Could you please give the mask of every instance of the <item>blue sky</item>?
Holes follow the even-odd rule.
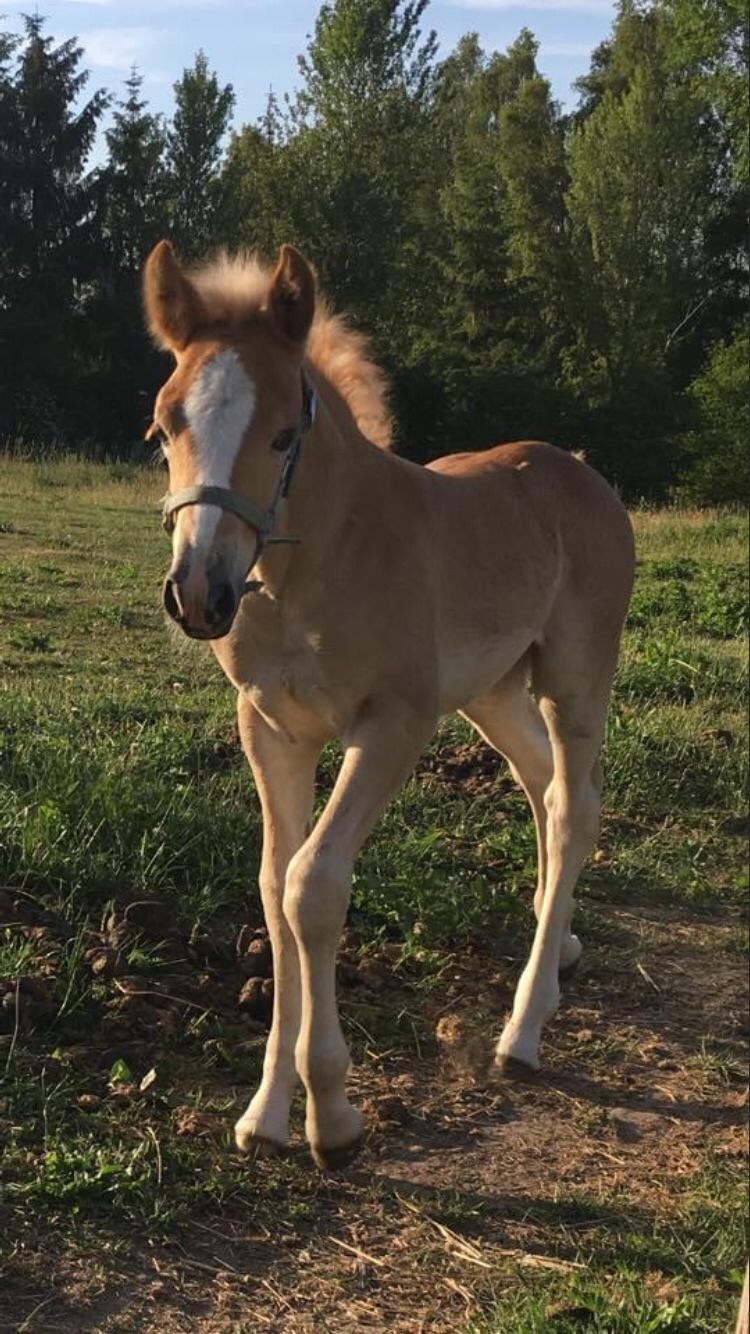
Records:
[[[91,71],[89,90],[101,86],[118,93],[131,65],[136,62],[144,76],[144,90],[153,110],[171,112],[173,84],[201,46],[223,82],[232,82],[236,95],[235,125],[255,120],[263,109],[269,88],[280,94],[293,89],[297,80],[296,56],[305,49],[307,36],[312,32],[320,0],[38,0],[39,12],[47,16],[47,32],[59,38],[77,35],[84,48],[86,65]],[[563,106],[575,103],[571,82],[588,68],[589,53],[609,31],[615,7],[613,0],[537,0],[532,4],[514,0],[432,0],[422,23],[438,32],[441,55],[446,55],[465,31],[477,31],[486,50],[503,49],[528,25],[540,42],[539,64]],[[3,28],[22,29],[21,12],[33,9],[30,2],[20,11],[11,9],[6,0]]]

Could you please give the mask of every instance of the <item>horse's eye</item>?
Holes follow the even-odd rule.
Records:
[[[294,426],[281,431],[274,440],[272,444],[272,449],[277,452],[286,452],[294,442],[296,432]]]
[[[163,451],[166,451],[169,441],[167,434],[156,422],[152,422],[145,434],[145,439],[152,443]]]

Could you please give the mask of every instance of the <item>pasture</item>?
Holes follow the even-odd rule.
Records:
[[[544,1041],[544,1071],[526,1084],[497,1082],[487,1065],[530,940],[535,845],[530,813],[500,760],[458,721],[448,721],[361,855],[340,970],[341,1003],[354,1063],[350,1087],[373,1127],[368,1151],[347,1176],[320,1177],[302,1145],[285,1160],[244,1161],[232,1148],[231,1128],[260,1072],[269,990],[256,886],[260,817],[234,723],[234,696],[208,650],[167,633],[158,601],[168,550],[156,514],[161,475],[121,465],[3,460],[0,505],[0,1330],[225,1331],[446,1331],[474,1334],[598,1331],[602,1334],[724,1334],[736,1309],[745,1255],[747,1066],[746,871],[746,520],[730,512],[637,512],[638,575],[605,751],[605,817],[599,849],[583,874],[577,923],[585,954]],[[318,775],[322,800],[337,763],[332,747]]]

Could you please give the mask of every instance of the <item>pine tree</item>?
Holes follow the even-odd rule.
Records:
[[[232,85],[221,86],[215,74],[210,71],[205,54],[199,50],[193,67],[184,71],[182,77],[174,86],[176,108],[167,138],[167,164],[169,176],[169,199],[172,238],[186,258],[198,258],[216,244],[216,230],[221,204],[221,165],[223,142],[228,130],[235,99]]]
[[[25,36],[10,96],[3,97],[2,118],[3,159],[8,168],[9,202],[4,228],[8,273],[5,306],[0,315],[3,348],[2,373],[7,385],[1,429],[7,432],[63,436],[69,428],[68,406],[74,397],[73,329],[85,285],[94,271],[97,257],[98,220],[94,182],[86,172],[86,162],[108,99],[101,90],[80,105],[88,74],[80,68],[82,50],[72,38],[57,45],[42,33],[44,20],[37,16],[25,18]]]
[[[149,250],[165,230],[166,186],[164,159],[166,136],[162,118],[149,112],[141,95],[143,79],[134,66],[126,83],[126,96],[118,103],[111,128],[106,132],[108,161],[104,176],[106,196],[106,229],[115,271],[126,276],[127,283],[138,272]]]
[[[135,67],[126,81],[124,97],[117,103],[111,126],[106,132],[107,162],[95,175],[102,227],[95,282],[87,290],[86,315],[78,334],[78,355],[85,374],[84,388],[87,407],[87,428],[98,440],[105,436],[111,446],[130,445],[143,434],[149,396],[158,383],[161,368],[144,332],[140,291],[140,269],[149,250],[169,229],[166,215],[165,130],[161,117],[150,113],[141,95],[142,79]]]
[[[0,193],[0,308],[6,307],[9,299],[8,285],[13,206],[16,190],[15,176],[17,169],[17,133],[15,121],[15,103],[12,70],[12,60],[18,41],[14,34],[0,32],[0,180],[5,184]]]

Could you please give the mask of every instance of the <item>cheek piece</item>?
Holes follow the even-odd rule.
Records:
[[[303,406],[297,425],[281,433],[272,444],[271,449],[285,455],[271,504],[266,508],[230,489],[216,486],[200,485],[187,488],[165,496],[162,507],[162,524],[170,537],[175,527],[175,515],[181,508],[196,504],[212,504],[234,514],[256,531],[256,546],[248,571],[248,575],[257,563],[266,547],[273,544],[298,544],[302,539],[274,537],[277,510],[281,502],[288,496],[299,459],[304,438],[314,423],[317,410],[317,394],[303,367],[301,374]],[[262,580],[247,580],[242,593],[257,592],[263,587]]]

